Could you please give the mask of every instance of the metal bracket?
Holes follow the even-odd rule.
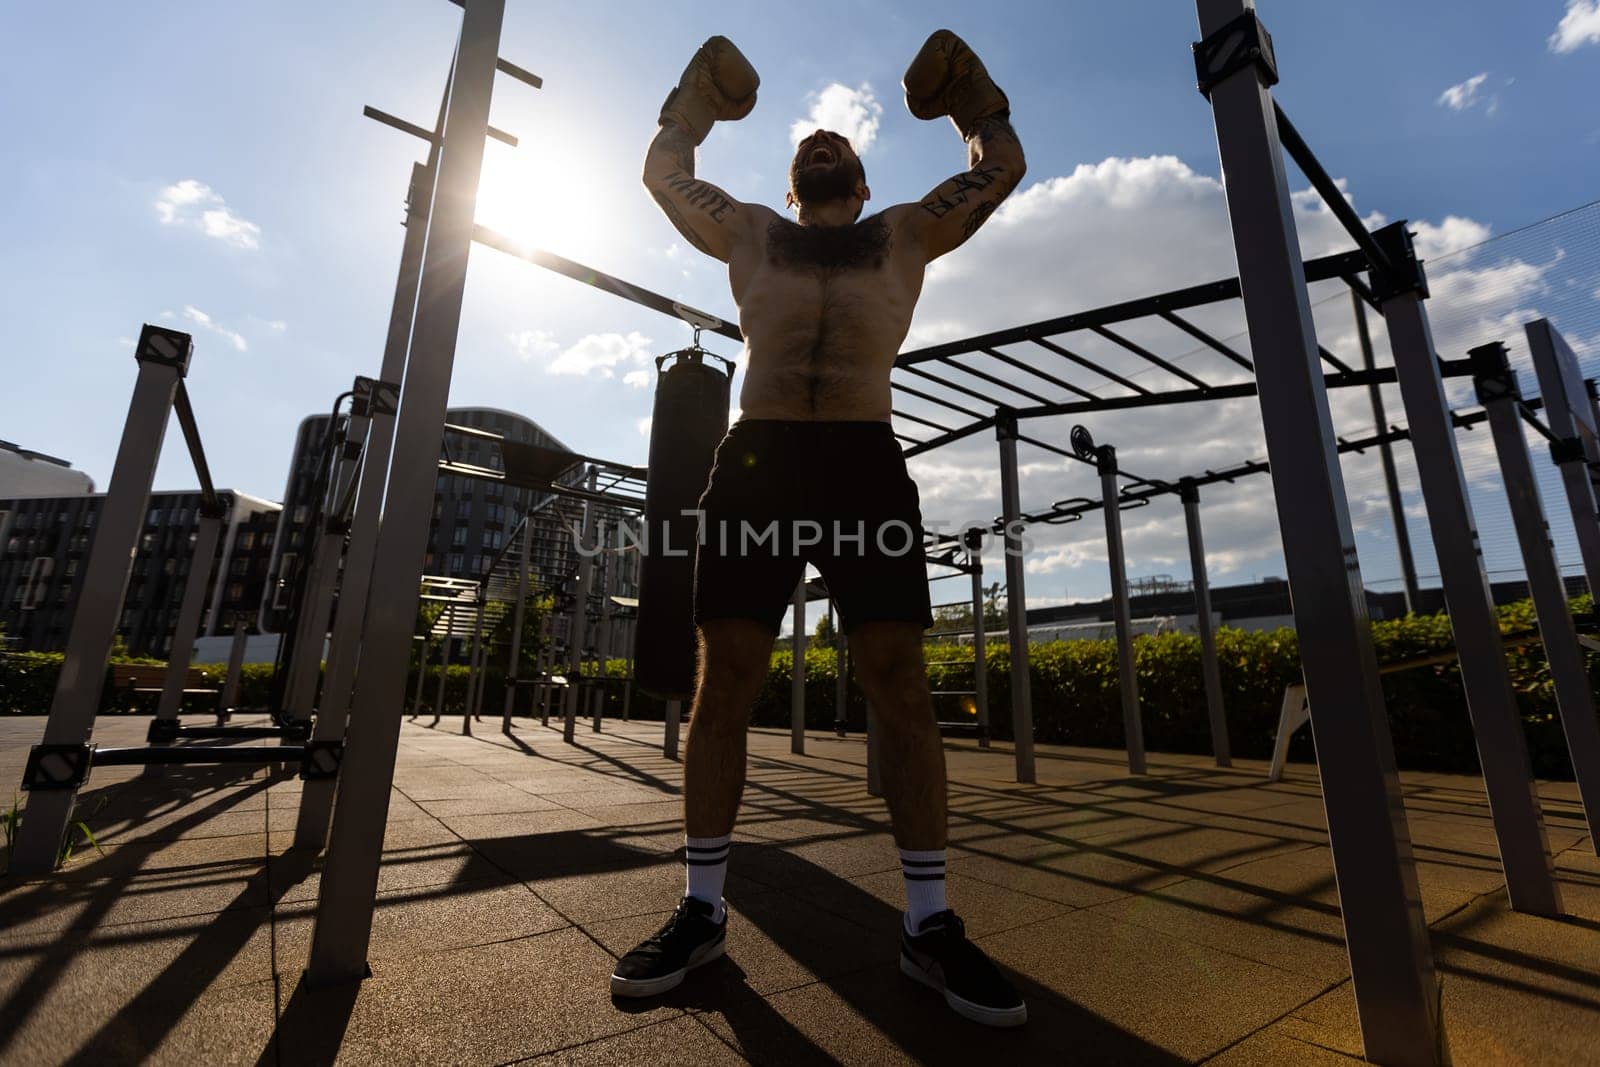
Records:
[[[311,718],[299,719],[286,717],[281,724],[285,739],[297,742],[307,742],[310,737],[313,724]]]
[[[1016,439],[1019,433],[1018,418],[1013,408],[997,408],[995,416],[995,427],[997,439],[1003,441]]]
[[[1226,24],[1217,31],[1192,46],[1194,56],[1198,91],[1208,99],[1214,87],[1242,68],[1254,66],[1261,85],[1269,87],[1278,83],[1279,79],[1271,37],[1254,11],[1249,11]]]
[[[1572,437],[1552,441],[1549,447],[1552,462],[1558,465],[1574,462],[1583,462],[1586,458],[1582,438]]]
[[[306,780],[321,780],[337,778],[342,761],[344,745],[343,740],[310,740],[306,742],[301,764],[300,777]]]
[[[93,746],[86,744],[39,744],[32,747],[26,764],[21,786],[24,791],[76,790],[88,780],[94,753]]]
[[[1413,292],[1425,299],[1430,295],[1422,263],[1416,256],[1411,234],[1406,228],[1406,220],[1401,220],[1370,233],[1372,239],[1388,260],[1387,269],[1382,269],[1374,263],[1369,271],[1369,281],[1375,298],[1380,302],[1395,296]]]
[[[1501,342],[1491,342],[1469,350],[1469,359],[1478,401],[1485,404],[1504,399],[1520,399],[1520,390],[1514,373],[1510,366],[1507,347]]]
[[[158,718],[151,721],[147,730],[147,742],[154,744],[164,744],[176,741],[180,735],[181,724],[178,718]]]
[[[146,323],[142,328],[135,350],[135,359],[141,362],[152,362],[173,367],[178,370],[180,377],[185,376],[193,353],[192,335]]]
[[[372,389],[368,402],[371,415],[393,415],[397,414],[400,389],[399,383],[382,380],[372,380]]]

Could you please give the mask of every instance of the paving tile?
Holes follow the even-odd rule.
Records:
[[[1192,1059],[1208,1055],[1256,1030],[1320,992],[1327,984],[1139,925],[1116,921],[1096,911],[1079,911],[981,940],[993,959],[1109,1022],[1172,1054]]]
[[[89,1062],[138,1062],[167,1042],[170,1049],[253,1045],[249,1059],[264,1049],[273,1021],[270,915],[264,907],[210,915],[56,934],[8,935],[0,940],[0,1061],[22,1063],[60,1062],[77,1051]],[[191,1026],[210,1022],[225,1028],[211,1038],[185,1033]]]
[[[951,871],[947,876],[947,896],[950,904],[961,916],[969,936],[974,938],[1046,919],[1070,910],[1068,905],[1020,893]],[[899,869],[842,881],[798,886],[791,891],[795,896],[867,928],[894,931],[905,907],[905,881]]]
[[[1185,876],[1160,866],[1126,860],[1089,847],[1055,846],[1009,856],[995,856],[972,852],[962,848],[950,849],[950,868],[963,876],[1074,907],[1087,907],[1133,893],[1146,892],[1180,880]]]
[[[612,1003],[607,980],[614,960],[580,932],[570,928],[536,936],[422,956],[373,962],[373,976],[364,982],[308,995],[303,985],[293,991],[279,1025],[283,1063],[340,1061],[350,1063],[505,1063],[563,1049],[680,1015],[680,1009],[663,1004],[629,1005],[625,1011]]]
[[[735,1065],[748,1062],[695,1018],[682,1016],[522,1062],[550,1067],[635,1067],[639,1064]]]
[[[430,820],[411,820],[386,827],[378,884],[379,891],[450,885],[465,885],[485,880],[494,881],[504,879],[504,872],[441,824]],[[292,848],[293,834],[286,831],[270,835],[273,853],[268,861],[272,893],[281,904],[316,899],[325,855],[310,856]]]
[[[519,882],[481,881],[462,885],[456,884],[379,892],[376,904],[368,956],[371,961],[406,958],[546,933],[570,924]],[[279,975],[295,976],[303,972],[309,952],[316,907],[312,900],[277,909],[273,936],[275,964]]]
[[[1251,1036],[1205,1061],[1208,1067],[1281,1067],[1287,1063],[1299,1067],[1346,1067],[1367,1062],[1358,1057],[1346,1055],[1284,1034],[1278,1026],[1272,1026]]]

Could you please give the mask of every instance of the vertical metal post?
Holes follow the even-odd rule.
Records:
[[[668,760],[677,760],[679,756],[679,742],[681,711],[681,701],[673,699],[666,702],[664,731],[663,754]]]
[[[1564,732],[1593,848],[1600,849],[1595,836],[1600,827],[1600,722],[1597,718],[1594,691],[1588,676],[1550,534],[1519,415],[1520,390],[1503,345],[1497,342],[1470,350],[1477,393],[1488,418],[1517,535]],[[1559,896],[1548,914],[1561,914]]]
[[[1380,307],[1387,327],[1453,636],[1459,653],[1460,670],[1512,908],[1542,915],[1559,915],[1559,902],[1552,874],[1552,863],[1526,748],[1526,742],[1455,439],[1454,429],[1423,302],[1428,292],[1402,221],[1374,234],[1395,265],[1394,292],[1382,299]],[[1415,273],[1399,278],[1400,269],[1414,265]]]
[[[1118,656],[1119,690],[1123,717],[1129,773],[1146,774],[1146,765],[1136,661],[1131,632],[1131,612],[1127,585],[1126,566],[1120,519],[1120,494],[1117,482],[1116,452],[1114,446],[1104,445],[1095,450],[1100,474],[1114,624]]]
[[[428,650],[427,635],[415,635],[413,640],[420,644],[417,655],[418,666],[416,683],[412,705],[411,718],[415,718],[420,714],[426,673]],[[304,800],[302,800],[302,810],[304,810]]]
[[[444,613],[444,632],[441,638],[440,648],[439,674],[435,694],[434,717],[431,725],[435,725],[441,720],[444,707],[453,637],[455,614],[455,604],[447,607]]]
[[[465,0],[465,9],[452,77],[411,348],[403,390],[385,506],[372,569],[386,579],[369,594],[362,664],[356,683],[306,978],[311,983],[358,980],[365,971],[389,799],[401,724],[405,663],[415,618],[473,230],[475,207],[505,0]]]
[[[1394,461],[1392,444],[1384,439],[1378,447],[1388,499],[1402,579],[1407,613],[1413,612],[1418,601],[1418,583],[1413,553]],[[1364,369],[1370,372],[1375,371],[1376,365],[1363,295],[1352,288],[1351,295]],[[1388,425],[1380,384],[1374,381],[1369,384],[1369,395],[1377,433],[1387,433]]]
[[[601,584],[601,615],[597,643],[598,671],[593,702],[593,732],[601,731],[604,708],[609,694],[608,665],[611,651],[612,635],[612,598],[615,593],[619,556],[608,555],[604,557],[604,578]],[[602,525],[601,536],[603,540],[604,530]]]
[[[880,756],[879,732],[876,709],[869,698],[866,705],[867,790],[870,795],[879,797],[883,796]]]
[[[179,716],[184,689],[205,602],[208,580],[221,533],[222,515],[205,513],[202,506],[202,514],[197,525],[196,538],[190,560],[190,567],[168,654],[168,663],[157,714],[159,719],[175,719]],[[227,576],[218,575],[219,583]]]
[[[177,390],[186,373],[193,347],[190,335],[145,326],[136,351],[139,368],[111,478],[99,516],[43,738],[46,745],[86,744],[91,734],[104,683],[105,674],[161,448]],[[12,875],[41,874],[53,870],[76,798],[77,788],[31,790],[8,869]]]
[[[217,711],[219,723],[225,722],[238,705],[243,665],[249,633],[247,622],[241,619],[235,622],[233,639],[231,645],[226,678],[219,700]]]
[[[984,613],[984,594],[982,560],[979,550],[983,531],[974,529],[967,532],[968,558],[972,585],[974,632],[973,640],[974,660],[973,672],[975,709],[979,728],[979,747],[990,748],[991,727],[988,695],[986,635]]]
[[[1369,625],[1272,102],[1263,77],[1271,46],[1255,20],[1252,0],[1196,0],[1203,42],[1196,49],[1202,74],[1229,73],[1209,87],[1252,351],[1273,354],[1255,363],[1259,400],[1315,738],[1330,840],[1366,1056],[1373,1061],[1400,1064],[1434,1063],[1441,1046],[1439,997]],[[1233,65],[1260,48],[1259,61]]]
[[[1202,668],[1210,732],[1217,767],[1231,767],[1231,751],[1221,685],[1212,608],[1200,520],[1198,487],[1187,478],[1179,486],[1185,517],[1201,649]]]
[[[510,733],[518,686],[521,676],[521,640],[525,619],[529,580],[529,567],[533,526],[529,513],[525,512],[522,527],[522,548],[519,561],[518,574],[517,598],[513,614],[509,658],[503,702],[502,731]]]
[[[568,743],[574,743],[576,714],[582,689],[584,651],[588,633],[588,605],[591,592],[593,572],[593,557],[585,548],[594,544],[594,533],[598,507],[594,501],[584,501],[583,518],[579,544],[579,564],[575,606],[573,610],[568,649],[569,669],[568,687],[563,700],[563,738]],[[587,484],[592,492],[596,485],[596,470],[591,467]]]
[[[1566,342],[1545,318],[1526,324],[1525,331],[1544,404],[1545,419],[1552,433],[1559,439],[1578,442],[1580,446],[1555,457],[1561,475],[1590,592],[1600,599],[1600,522],[1597,518],[1595,488],[1589,464],[1600,462],[1593,435],[1600,426],[1581,426],[1579,419],[1595,410],[1585,397],[1586,386],[1573,375],[1564,373],[1564,368],[1576,372],[1577,361]]]
[[[806,665],[805,656],[808,640],[806,629],[806,580],[803,573],[792,598],[794,636],[791,678],[791,750],[793,754],[804,755],[805,749],[806,693]]]
[[[622,714],[624,723],[631,721],[631,698],[634,687],[636,626],[634,618],[628,617],[623,620],[623,637],[626,648],[626,680],[623,687],[622,702]]]
[[[1036,781],[1024,572],[1023,539],[1017,464],[1017,422],[1014,413],[1003,411],[997,414],[996,429],[999,443],[1008,621],[1011,706],[1017,781],[1024,784]]]
[[[838,618],[831,598],[829,604],[830,619],[833,623],[836,663],[835,694],[835,733],[842,738],[847,732],[848,714],[848,642],[843,630],[842,619]]]
[[[476,717],[478,705],[477,700],[480,693],[486,666],[486,658],[484,648],[484,622],[486,611],[486,590],[481,583],[477,591],[472,616],[471,654],[469,660],[469,676],[468,689],[463,708],[462,734],[471,736],[471,722]]]

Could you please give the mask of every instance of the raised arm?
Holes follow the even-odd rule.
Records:
[[[1009,120],[1009,99],[992,81],[982,63],[962,39],[946,29],[932,34],[906,72],[904,84],[908,109],[919,118],[928,119],[949,115],[968,148],[968,169],[942,182],[916,205],[902,209],[908,229],[921,242],[930,260],[954,250],[969,239],[1020,182],[1027,168],[1021,144]]]
[[[659,130],[646,155],[643,179],[646,188],[679,233],[699,250],[727,262],[736,246],[751,235],[752,217],[759,212],[750,205],[738,202],[718,187],[695,177],[695,148],[704,141],[714,121],[742,119],[753,108],[760,78],[731,41],[715,35],[700,47],[662,107]]]

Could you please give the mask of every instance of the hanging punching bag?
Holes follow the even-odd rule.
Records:
[[[641,560],[634,675],[640,688],[662,699],[684,699],[692,695],[696,657],[696,639],[693,618],[694,553],[698,532],[694,511],[708,482],[716,449],[728,427],[732,362],[694,346],[659,357],[650,439],[645,510],[646,549]]]

